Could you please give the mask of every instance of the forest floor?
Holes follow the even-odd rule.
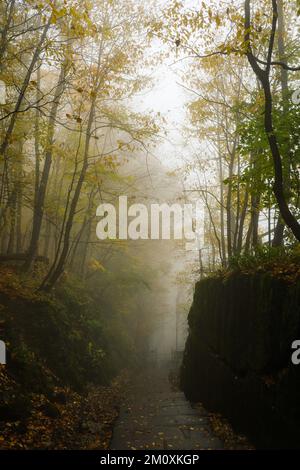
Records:
[[[32,394],[31,398],[33,405],[29,416],[24,420],[5,419],[3,415],[3,408],[0,413],[0,450],[61,449],[104,449],[108,449],[112,434],[113,425],[119,413],[120,400],[128,379],[128,373],[124,372],[108,386],[91,386],[82,394],[77,393],[66,387],[57,387],[55,391],[54,400],[50,402],[43,394]],[[9,395],[14,393],[14,382],[7,376],[4,366],[0,366],[0,375],[1,393]]]
[[[91,386],[83,396],[67,388],[58,387],[55,393],[55,402],[49,402],[44,395],[36,394],[32,395],[33,408],[29,417],[24,421],[0,420],[0,449],[92,449],[97,450],[116,449],[120,450],[129,449],[185,449],[189,450],[206,449],[253,449],[247,439],[234,433],[228,422],[220,416],[207,412],[201,404],[191,405],[177,387],[176,376],[168,363],[144,368],[139,372],[132,373],[124,372],[108,386]],[[12,392],[14,386],[2,365],[0,369],[0,381],[7,394]]]
[[[35,292],[39,279],[39,272],[35,271],[36,277],[26,275],[15,266],[0,265],[0,338],[4,340],[7,348],[7,365],[0,365],[0,450],[63,449],[107,449],[110,442],[114,422],[118,415],[121,397],[128,377],[128,372],[124,371],[110,382],[111,370],[121,371],[126,361],[112,361],[108,353],[106,361],[100,361],[94,352],[100,350],[104,340],[100,333],[97,337],[94,329],[102,325],[101,321],[93,323],[98,313],[91,315],[92,307],[88,310],[83,306],[91,300],[84,295],[84,288],[77,289],[77,283],[61,285],[61,291],[48,295]],[[119,337],[108,334],[105,339],[113,348]],[[87,369],[87,364],[91,364],[91,368]],[[125,351],[120,348],[120,355]]]
[[[200,403],[192,405],[186,400],[184,395],[177,387],[174,372],[170,367],[170,363],[161,363],[144,369],[127,383],[127,390],[122,395],[122,402],[119,416],[115,423],[110,449],[114,450],[163,449],[169,450],[226,449],[254,449],[245,437],[237,435],[226,420],[220,416],[206,411]]]

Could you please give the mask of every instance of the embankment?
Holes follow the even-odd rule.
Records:
[[[291,344],[296,339],[300,339],[300,282],[287,283],[284,279],[277,278],[267,273],[255,273],[249,274],[235,273],[225,279],[220,277],[206,279],[197,283],[192,307],[189,314],[189,332],[181,372],[181,385],[187,397],[193,401],[202,401],[205,406],[226,416],[239,432],[247,434],[258,448],[300,448],[300,366],[293,365],[291,361]]]
[[[135,361],[135,353],[132,338],[127,334],[123,316],[109,307],[104,298],[101,303],[97,297],[97,293],[76,281],[61,284],[52,294],[45,294],[37,291],[29,285],[25,288],[22,276],[13,269],[9,268],[1,270],[0,283],[0,337],[5,342],[7,351],[7,364],[0,367],[0,449],[89,448],[106,448],[109,442],[112,423],[116,417],[122,379],[121,371]]]

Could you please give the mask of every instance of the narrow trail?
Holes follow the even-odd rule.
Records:
[[[121,406],[119,417],[115,425],[110,449],[115,450],[162,449],[169,450],[222,449],[224,446],[220,439],[216,437],[211,428],[208,411],[201,407],[193,408],[185,398],[184,394],[173,387],[169,380],[170,363],[165,363],[154,366],[148,367],[135,376],[134,383],[130,386]]]

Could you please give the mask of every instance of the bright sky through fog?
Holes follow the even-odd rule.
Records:
[[[144,109],[152,110],[156,113],[160,113],[167,121],[163,127],[167,130],[167,135],[163,137],[161,145],[155,151],[155,155],[166,165],[173,167],[180,165],[180,154],[184,147],[184,142],[182,137],[181,128],[184,124],[186,117],[186,112],[185,108],[187,101],[187,92],[179,85],[180,79],[176,73],[172,66],[172,57],[163,60],[165,61],[155,69],[154,84],[153,88],[139,99],[138,106]]]
[[[184,84],[183,71],[187,70],[188,60],[180,58],[180,50],[177,57],[176,45],[171,43],[167,45],[162,44],[159,40],[154,40],[152,54],[159,53],[162,49],[169,51],[169,57],[162,59],[162,63],[157,65],[154,74],[151,75],[154,81],[155,85],[149,92],[142,96],[138,102],[138,108],[143,109],[152,110],[162,115],[167,121],[164,127],[168,133],[163,142],[155,151],[155,155],[163,164],[172,168],[182,166],[184,156],[192,152],[187,143],[183,134],[183,126],[187,124],[188,118],[186,114],[186,104],[196,97],[192,92],[185,90],[180,84]],[[170,0],[156,0],[155,5],[158,11],[162,12],[170,2]],[[200,4],[200,0],[185,0],[184,4],[186,8],[199,8]],[[217,2],[214,0],[206,0],[207,5]]]

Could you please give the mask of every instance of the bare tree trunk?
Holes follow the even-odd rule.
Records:
[[[230,154],[229,173],[228,181],[229,179],[227,194],[226,208],[227,218],[227,246],[228,258],[229,260],[232,256],[233,252],[232,251],[233,247],[232,242],[232,178],[233,174],[234,162],[235,153],[233,150]]]
[[[63,192],[64,178],[65,173],[66,169],[66,160],[63,161],[63,165],[61,167],[61,160],[60,155],[56,162],[56,166],[54,174],[54,178],[53,191],[56,196],[56,201],[54,215],[54,221],[57,227],[59,226],[59,210]],[[54,257],[58,250],[59,238],[58,230],[55,228],[53,237],[54,237],[53,243],[54,249]],[[66,204],[68,206],[68,199]]]
[[[201,194],[207,210],[208,212],[209,218],[211,225],[213,228],[213,232],[218,245],[219,256],[221,260],[221,262],[223,266],[225,265],[225,261],[222,254],[222,250],[220,237],[219,237],[213,217],[212,212],[208,199],[206,192],[201,191]]]
[[[52,162],[53,148],[54,141],[55,123],[60,99],[64,90],[65,84],[66,64],[64,63],[61,68],[59,77],[50,114],[47,137],[47,146],[44,165],[42,174],[35,203],[32,227],[32,232],[30,244],[28,251],[28,256],[24,266],[24,270],[29,270],[37,253],[44,211],[44,206],[47,186]]]
[[[285,31],[285,27],[283,7],[283,0],[277,0],[278,6],[278,45],[279,61],[286,61],[285,52],[285,43],[284,39]],[[283,119],[287,115],[289,106],[288,101],[288,72],[285,68],[281,68],[281,88],[283,108]],[[277,222],[274,233],[274,236],[272,244],[274,246],[282,246],[284,238],[284,230],[285,226],[284,222],[279,214]],[[284,185],[286,189],[289,185],[290,173],[290,162],[291,160],[290,149],[286,149],[288,156],[286,163],[286,181]]]
[[[6,21],[4,21],[4,26],[2,30],[0,48],[0,71],[2,71],[3,67],[3,61],[7,48],[7,35],[12,21],[15,5],[15,0],[11,0],[10,3],[9,9]]]
[[[300,241],[300,225],[296,218],[291,212],[285,197],[284,191],[283,172],[282,161],[277,139],[273,124],[273,101],[270,83],[270,72],[278,15],[276,0],[272,0],[273,15],[271,35],[270,35],[268,55],[266,69],[262,69],[258,64],[257,60],[252,52],[250,35],[251,25],[250,0],[245,0],[245,42],[247,45],[247,58],[254,72],[260,81],[264,90],[265,104],[265,113],[264,126],[273,159],[274,177],[274,184],[273,189],[279,208],[282,217],[285,223],[291,230],[297,240]]]
[[[34,131],[35,133],[34,137],[35,159],[35,184],[34,203],[34,207],[38,206],[37,205],[38,195],[40,180],[40,128],[39,121],[40,115],[38,109],[36,109],[35,114],[35,127]],[[37,74],[37,80],[36,97],[37,103],[40,98],[41,76],[40,66],[38,67]]]
[[[9,237],[8,241],[7,254],[11,254],[14,252],[15,244],[15,238],[16,218],[16,210],[17,198],[17,194],[16,187],[13,191],[12,197],[12,201],[10,207],[10,226]]]
[[[52,233],[52,226],[51,222],[47,219],[46,221],[45,228],[45,239],[44,250],[44,254],[45,258],[49,258],[49,251],[51,239]]]
[[[90,218],[87,224],[86,231],[85,243],[83,248],[83,252],[81,268],[81,275],[83,279],[85,279],[87,270],[87,260],[89,249],[89,243],[91,232],[92,221],[91,218]]]
[[[252,247],[255,248],[259,245],[258,229],[259,225],[259,211],[260,197],[257,195],[253,195],[251,199],[251,212],[252,240]]]
[[[243,242],[244,226],[247,212],[249,196],[249,185],[246,186],[244,200],[242,208],[239,222],[237,240],[237,244],[236,248],[237,254],[240,254],[242,250]]]
[[[240,179],[240,156],[238,152],[237,159],[237,175],[238,179],[237,183],[236,200],[236,205],[235,220],[233,238],[233,254],[237,254],[238,235],[239,233],[240,214],[241,210],[241,200]]]
[[[251,240],[252,232],[252,219],[251,217],[247,232],[246,237],[244,249],[245,253],[249,253],[250,249]]]
[[[220,227],[221,247],[222,257],[221,259],[223,260],[222,264],[226,263],[226,255],[225,236],[225,232],[224,209],[224,185],[223,166],[221,149],[220,138],[218,133],[218,157],[219,169],[220,191]]]
[[[70,243],[70,236],[71,232],[76,209],[77,205],[80,195],[81,190],[85,177],[88,166],[88,156],[91,134],[91,129],[94,116],[95,102],[94,100],[91,109],[88,123],[86,140],[83,163],[79,177],[77,183],[72,201],[71,201],[69,213],[66,224],[65,233],[63,239],[63,247],[57,263],[53,270],[50,275],[46,277],[41,286],[44,290],[48,291],[51,290],[61,275],[63,271],[66,259],[68,255]]]
[[[28,86],[35,66],[39,58],[42,48],[44,42],[46,38],[48,30],[50,26],[51,22],[51,17],[45,25],[41,36],[38,44],[33,55],[31,62],[29,66],[18,97],[15,107],[13,112],[6,132],[0,148],[0,155],[2,155],[4,160],[4,166],[2,175],[0,195],[0,205],[2,202],[5,186],[7,179],[8,164],[7,159],[7,150],[10,140],[12,134],[16,123],[17,117],[22,105],[25,95]]]
[[[94,120],[97,96],[101,85],[100,72],[102,45],[100,45],[99,48],[97,70],[96,74],[97,80],[92,98],[91,105],[88,117],[82,167],[79,175],[72,200],[70,204],[70,207],[65,227],[65,231],[63,237],[63,246],[60,254],[58,257],[58,253],[48,273],[42,283],[40,289],[50,291],[62,274],[69,253],[70,241],[70,236],[73,224],[75,214],[81,191],[85,178],[88,167],[88,157],[89,153],[93,122]]]
[[[17,199],[16,220],[16,251],[18,252],[22,252],[22,204],[23,200],[22,187],[20,183],[19,186],[17,190]]]
[[[96,193],[98,188],[96,190],[94,189],[90,192],[88,201],[88,205],[84,219],[81,227],[77,235],[72,252],[72,257],[70,263],[70,267],[73,267],[75,264],[75,260],[77,253],[78,247],[80,243],[83,236],[84,238],[83,247],[81,251],[81,257],[79,271],[81,276],[84,278],[86,274],[86,261],[88,253],[92,222],[93,215],[91,214],[91,210],[93,203],[94,197]]]

